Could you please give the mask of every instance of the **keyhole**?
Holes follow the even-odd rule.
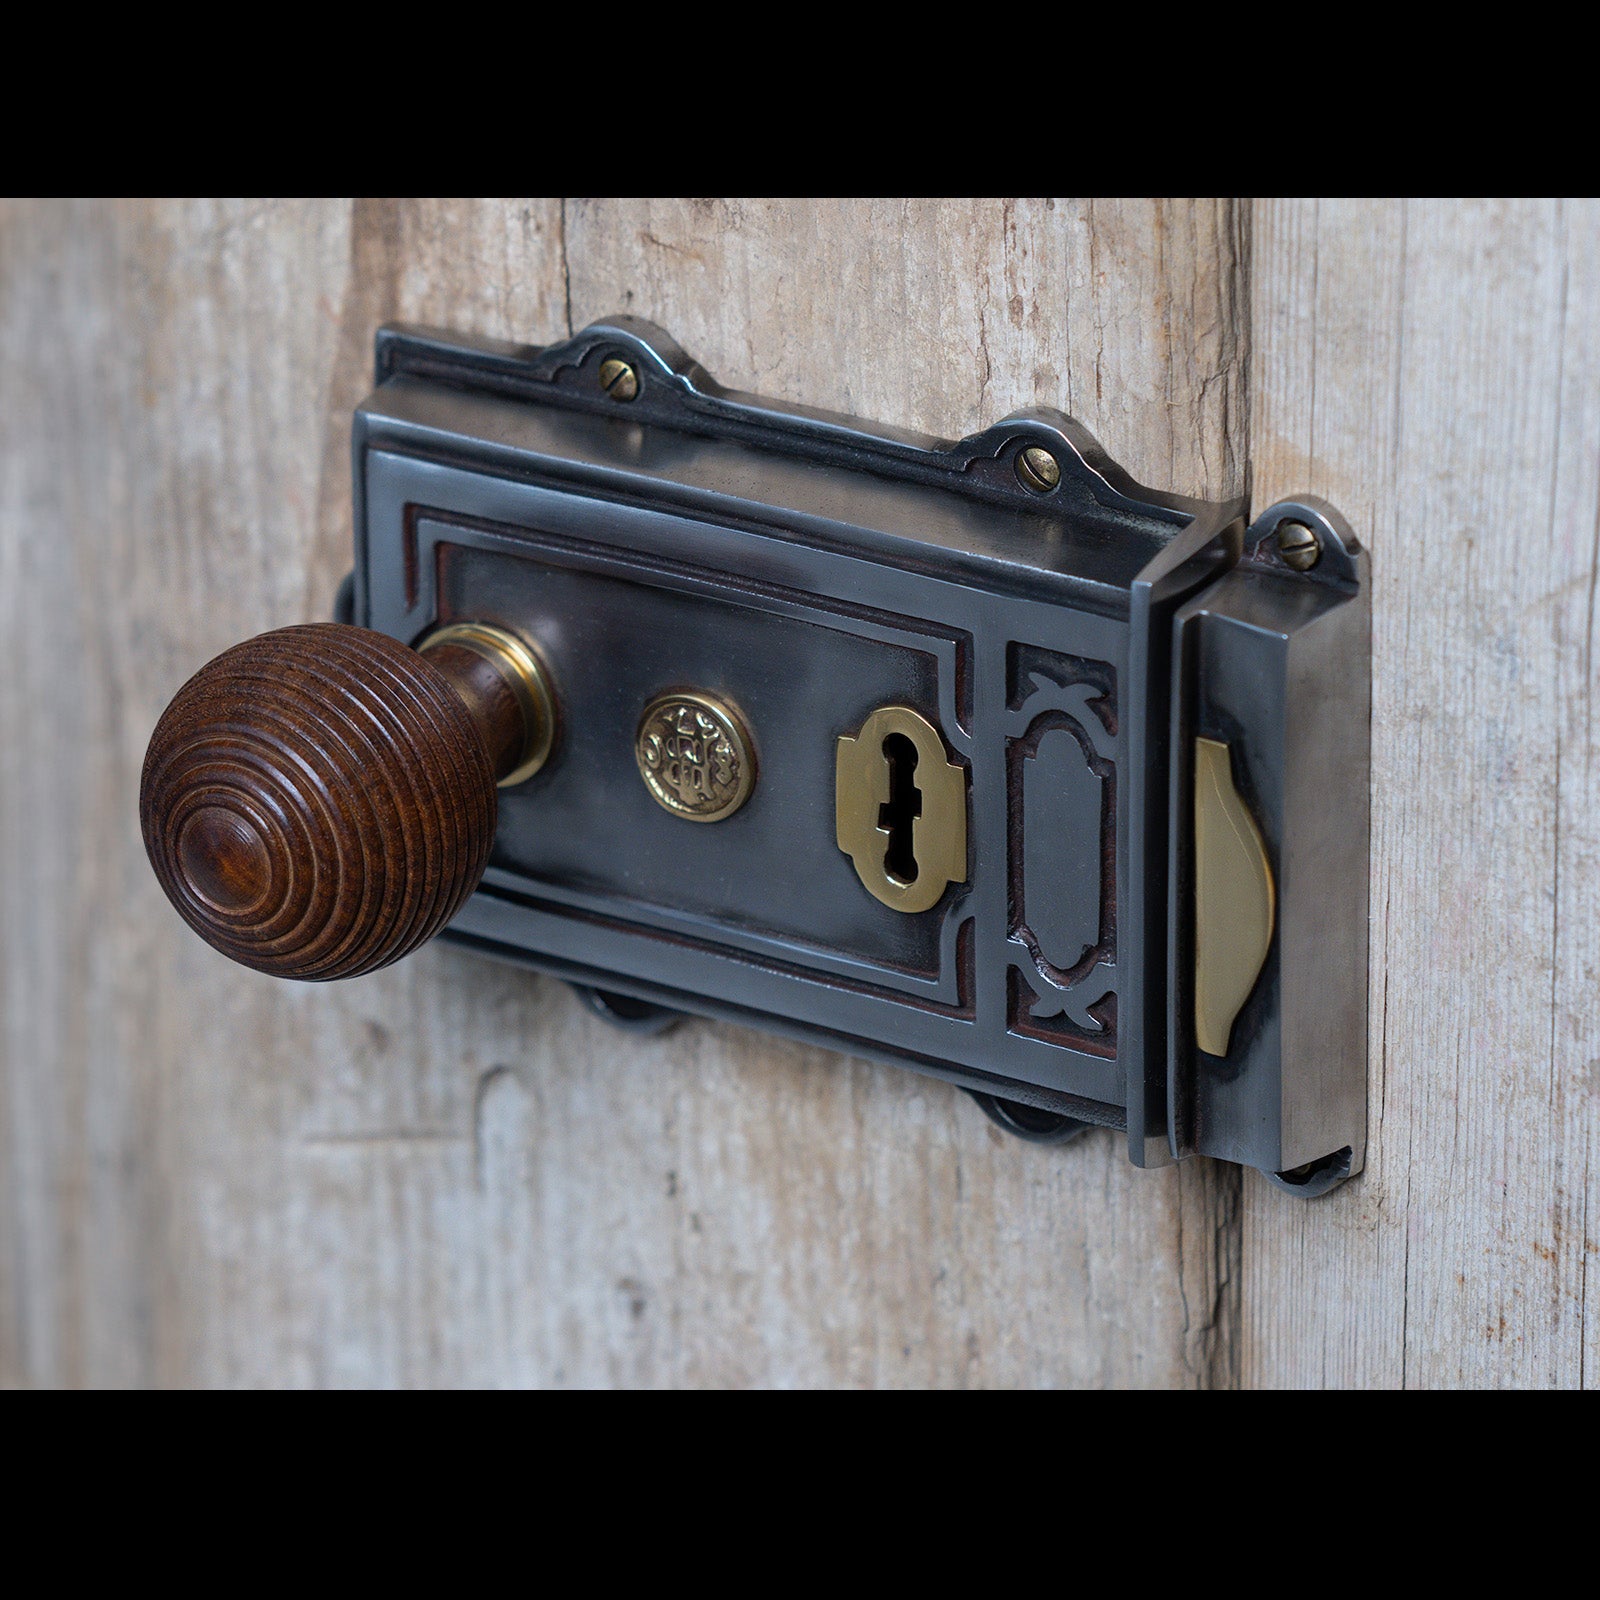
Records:
[[[922,795],[912,776],[919,760],[915,744],[904,734],[892,733],[883,742],[883,755],[889,766],[889,801],[879,806],[878,827],[890,836],[883,861],[887,873],[902,884],[914,884],[919,874],[913,843],[913,820],[922,815]]]

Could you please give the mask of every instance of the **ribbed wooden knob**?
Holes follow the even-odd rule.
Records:
[[[140,801],[142,833],[154,871],[180,916],[214,948],[257,971],[306,980],[329,980],[374,971],[417,948],[454,916],[482,878],[497,822],[496,782],[520,762],[530,741],[526,696],[480,651],[450,643],[424,656],[381,634],[341,624],[314,624],[270,632],[231,648],[205,666],[178,692],[155,728],[144,764]]]

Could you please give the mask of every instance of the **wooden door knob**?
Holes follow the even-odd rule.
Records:
[[[146,850],[162,887],[183,919],[215,949],[255,970],[308,981],[370,973],[417,948],[449,922],[477,886],[488,860],[497,824],[497,786],[522,781],[547,758],[554,734],[554,706],[542,666],[523,642],[500,629],[466,623],[440,629],[414,651],[379,633],[334,622],[285,628],[242,642],[208,663],[179,690],[153,732],[143,768],[139,811]]]

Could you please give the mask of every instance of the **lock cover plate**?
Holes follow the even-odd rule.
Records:
[[[1304,1000],[1275,943],[1232,1031],[1259,1094],[1205,1092],[1196,1073],[1227,1074],[1197,1048],[1193,1018],[1194,868],[1188,780],[1197,730],[1300,782],[1303,753],[1285,753],[1282,714],[1315,686],[1294,681],[1295,640],[1320,628],[1316,654],[1343,659],[1345,696],[1323,723],[1343,762],[1314,760],[1345,810],[1335,829],[1365,852],[1365,558],[1335,513],[1305,501],[1330,554],[1312,573],[1291,572],[1239,502],[1205,503],[1136,485],[1070,417],[1031,409],[954,443],[726,391],[657,327],[617,317],[550,347],[519,346],[400,325],[379,330],[375,392],[355,415],[355,620],[411,644],[451,623],[486,622],[531,641],[556,696],[554,747],[536,774],[502,793],[499,832],[484,882],[448,931],[454,939],[597,990],[747,1023],[928,1072],[1003,1100],[1122,1129],[1140,1165],[1207,1150],[1275,1171],[1312,1144],[1359,1168],[1365,1099],[1349,1091],[1300,1116],[1275,1065],[1290,1012],[1296,1028],[1331,1009]],[[697,827],[651,792],[638,751],[646,709],[674,695],[732,708],[747,756],[738,803]],[[1350,945],[1332,1044],[1364,1085],[1365,891],[1332,914]],[[1248,629],[1281,642],[1260,659],[1282,690],[1275,708],[1214,669]],[[1251,620],[1191,608],[1227,578],[1246,585]],[[718,734],[692,757],[712,764],[678,784],[732,783]],[[1283,898],[1296,891],[1271,816],[1261,832]]]

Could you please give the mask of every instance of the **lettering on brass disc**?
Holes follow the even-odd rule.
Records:
[[[754,786],[755,764],[748,735],[738,714],[730,705],[699,692],[676,691],[657,696],[645,709],[636,734],[636,757],[641,775],[653,798],[671,813],[690,821],[715,822],[731,815],[741,807]]]

